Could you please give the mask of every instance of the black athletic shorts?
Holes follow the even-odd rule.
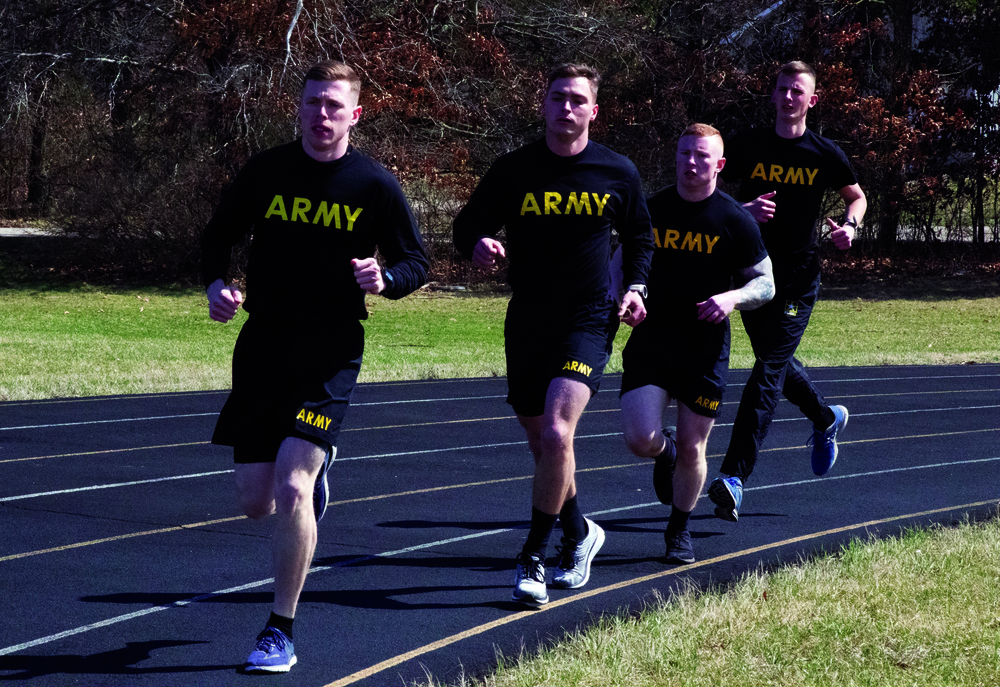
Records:
[[[616,305],[608,296],[592,302],[576,305],[557,305],[554,312],[542,309],[536,299],[510,300],[505,321],[505,345],[508,385],[507,402],[519,416],[532,417],[543,416],[548,387],[554,378],[565,377],[584,383],[594,395],[598,389],[604,369],[608,362],[619,325]]]
[[[279,323],[251,317],[244,325],[235,346],[233,358],[233,389],[222,410],[211,443],[234,446],[234,460],[241,463],[275,461],[279,445],[286,437],[300,437],[326,449],[337,444],[338,436],[361,365],[364,343],[363,325],[357,320],[346,320],[334,326]]]
[[[623,373],[620,395],[644,386],[653,385],[664,389],[671,398],[683,403],[697,414],[712,418],[718,417],[728,373],[730,346],[730,331],[728,317],[723,324],[713,324],[702,321],[683,323],[668,316],[660,318],[649,316],[632,331],[623,353]]]

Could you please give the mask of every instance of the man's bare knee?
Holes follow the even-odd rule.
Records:
[[[275,504],[274,500],[270,498],[270,494],[265,494],[257,492],[253,492],[241,491],[238,496],[240,506],[244,514],[249,518],[253,520],[259,520],[267,517],[275,512]]]
[[[275,511],[282,513],[290,513],[307,501],[311,504],[312,496],[312,488],[307,489],[297,482],[293,481],[289,481],[275,486]]]
[[[564,455],[572,451],[573,437],[573,433],[567,424],[556,422],[546,426],[541,436],[541,449],[544,456],[557,456]]]

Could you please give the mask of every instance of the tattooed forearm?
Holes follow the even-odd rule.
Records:
[[[742,310],[754,310],[774,298],[775,288],[770,258],[766,258],[762,262],[742,272],[740,276],[747,281],[741,288],[737,289],[738,299],[735,309]]]

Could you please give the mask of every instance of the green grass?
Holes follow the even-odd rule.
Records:
[[[910,531],[899,537],[852,542],[835,554],[769,572],[754,571],[727,589],[701,590],[689,587],[677,597],[653,603],[641,617],[626,615],[600,618],[583,633],[576,633],[534,657],[504,661],[499,671],[485,679],[461,681],[469,687],[567,687],[740,686],[856,685],[921,687],[997,685],[1000,674],[1000,590],[995,573],[1000,562],[1000,520],[995,518],[983,523]]]
[[[230,385],[229,367],[238,325],[219,325],[210,321],[204,295],[190,289],[106,290],[84,285],[72,288],[6,289],[0,296],[0,399],[9,400],[226,388]]]
[[[0,400],[229,388],[231,351],[245,312],[227,326],[210,321],[203,292],[191,288],[119,289],[82,286],[6,288],[0,295]],[[1000,299],[988,285],[961,290],[941,283],[936,296],[923,283],[910,289],[874,290],[867,287],[829,289],[817,307],[798,354],[806,364],[815,366],[1000,362]],[[366,322],[367,340],[362,382],[504,375],[503,320],[507,299],[502,296],[460,296],[422,291],[398,302],[369,297],[370,319]],[[732,367],[746,368],[752,365],[752,354],[736,313],[733,317]],[[608,371],[621,371],[621,351],[630,330],[622,327]],[[917,290],[924,300],[914,300],[910,291]]]

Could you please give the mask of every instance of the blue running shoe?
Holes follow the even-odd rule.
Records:
[[[820,476],[825,475],[834,465],[838,456],[837,435],[846,427],[848,420],[848,411],[845,406],[836,405],[830,407],[835,417],[834,422],[825,430],[815,428],[812,436],[807,443],[812,442],[813,446],[812,457],[812,468],[815,475]]]
[[[329,491],[327,474],[336,452],[336,448],[332,447],[327,453],[324,460],[324,464],[318,475],[314,486],[313,499],[313,505],[317,523],[322,519],[328,506],[329,496]]]
[[[258,635],[255,649],[249,656],[245,667],[246,671],[258,671],[274,673],[288,672],[293,665],[297,662],[292,641],[280,630],[269,625]]]
[[[737,476],[716,478],[709,487],[708,494],[711,501],[716,504],[715,515],[721,519],[737,523],[742,500],[743,486],[741,479]]]
[[[659,501],[665,505],[672,505],[673,489],[672,483],[676,460],[676,442],[675,438],[676,428],[671,426],[663,429],[666,440],[666,444],[662,453],[655,458],[653,473],[653,482],[654,490]]]

